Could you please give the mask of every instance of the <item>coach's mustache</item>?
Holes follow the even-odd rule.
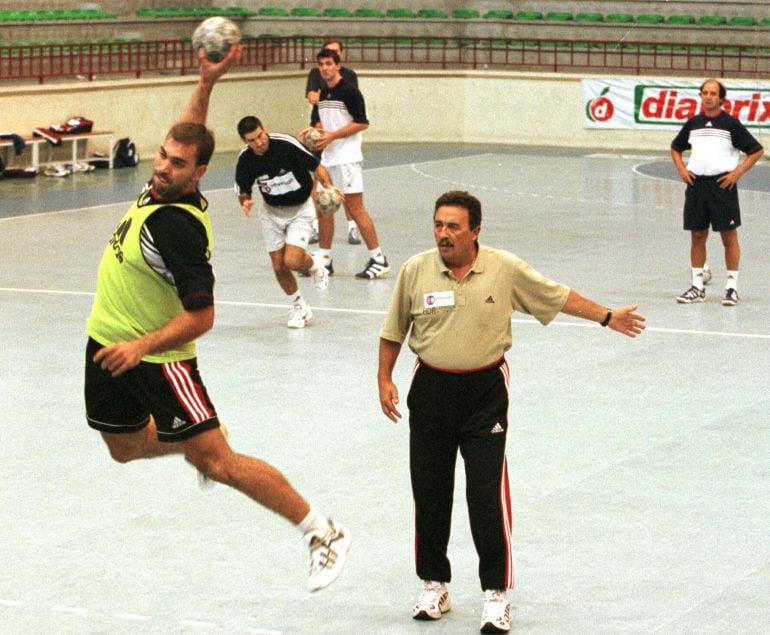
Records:
[[[438,246],[451,247],[453,247],[453,243],[451,243],[448,239],[444,238],[439,241]]]

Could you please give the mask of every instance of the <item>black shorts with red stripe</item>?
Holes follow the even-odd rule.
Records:
[[[87,421],[89,426],[102,432],[119,434],[136,432],[146,427],[152,417],[155,421],[159,441],[166,442],[182,441],[205,431],[219,427],[218,417],[200,376],[195,358],[178,362],[156,363],[144,362],[117,377],[112,377],[110,373],[93,362],[93,357],[102,346],[90,337],[86,349],[85,378],[85,397]]]

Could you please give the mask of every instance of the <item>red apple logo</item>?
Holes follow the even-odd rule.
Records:
[[[599,96],[589,101],[586,105],[586,116],[592,121],[602,123],[611,119],[614,114],[614,106],[611,100],[606,96],[609,92],[609,87],[605,87],[602,91]]]

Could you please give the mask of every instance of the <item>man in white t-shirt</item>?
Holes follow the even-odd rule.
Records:
[[[317,56],[319,72],[326,83],[311,117],[311,126],[323,131],[315,146],[322,152],[322,165],[327,168],[335,185],[345,194],[344,208],[356,223],[369,252],[369,259],[365,267],[356,277],[369,280],[382,277],[390,271],[390,266],[380,247],[375,226],[364,205],[363,196],[363,177],[362,132],[368,128],[364,97],[357,88],[342,78],[340,58],[336,51],[324,49]],[[329,273],[333,273],[331,247],[334,230],[333,216],[322,216],[319,220],[319,253],[324,259]]]

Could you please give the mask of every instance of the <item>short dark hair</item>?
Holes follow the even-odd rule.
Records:
[[[704,88],[706,83],[713,82],[717,83],[719,92],[719,98],[724,100],[726,96],[726,89],[724,85],[719,81],[715,79],[711,79],[704,81],[700,88],[700,92],[702,92]]]
[[[259,128],[265,128],[259,118],[255,116],[245,116],[237,123],[237,130],[241,138],[245,138],[245,135],[258,129]]]
[[[317,58],[317,62],[324,58],[332,58],[336,64],[340,64],[340,59],[339,54],[335,51],[331,49],[324,48],[318,53]]]
[[[434,209],[434,215],[440,206],[455,206],[464,208],[468,211],[469,227],[472,230],[480,226],[482,218],[481,204],[478,198],[464,191],[450,191],[441,195],[436,201]]]
[[[199,123],[185,122],[179,122],[170,129],[167,136],[177,142],[183,145],[194,145],[196,148],[196,156],[195,154],[196,165],[208,165],[215,148],[215,140],[213,132],[204,125]]]
[[[323,48],[327,48],[328,43],[329,44],[336,44],[339,46],[340,52],[344,50],[343,42],[341,40],[337,39],[329,39],[324,42],[323,47]]]

